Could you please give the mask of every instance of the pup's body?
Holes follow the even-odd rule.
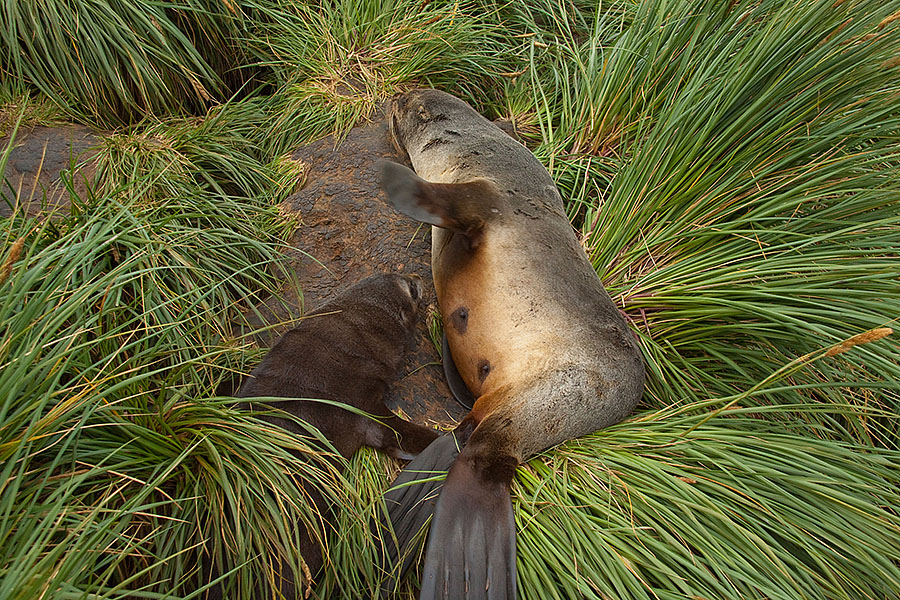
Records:
[[[416,455],[438,436],[434,430],[407,422],[391,413],[384,403],[384,395],[389,385],[395,380],[405,352],[412,343],[422,295],[421,281],[396,275],[376,275],[362,281],[314,312],[279,340],[241,386],[236,396],[241,398],[264,397],[292,398],[271,405],[316,427],[345,459],[364,445],[374,447],[394,457],[408,459]],[[314,577],[323,565],[322,550],[311,536],[305,531],[301,538],[301,554]],[[261,418],[292,432],[307,433],[291,419],[268,413],[270,409],[262,403],[243,402],[241,409],[262,411]],[[298,598],[298,588],[285,565],[280,576],[280,593],[286,598]],[[330,521],[331,509],[317,490],[308,488],[303,491],[314,502],[319,513]],[[347,404],[375,417],[370,418],[326,403],[302,400],[296,398],[322,399]],[[218,585],[208,592],[208,600],[221,599],[222,589]],[[259,598],[272,596],[266,586],[260,586]]]
[[[352,406],[379,419],[374,420],[328,404],[298,400],[280,401],[277,407],[315,426],[324,434],[344,458],[348,458],[363,445],[374,447],[396,458],[410,459],[438,436],[434,430],[412,424],[394,415],[384,404],[384,394],[395,379],[406,350],[412,345],[421,297],[420,280],[394,275],[376,275],[360,282],[335,299],[319,308],[281,338],[241,386],[236,395],[241,398],[260,397],[310,398],[331,400]],[[267,415],[267,420],[291,431],[298,431],[292,420]]]

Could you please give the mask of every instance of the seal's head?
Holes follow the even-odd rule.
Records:
[[[415,328],[416,321],[424,303],[423,299],[424,287],[422,280],[418,275],[413,274],[409,276],[389,275],[387,277],[394,278],[401,291],[400,297],[400,311],[401,319],[407,327]]]
[[[432,128],[443,128],[446,121],[458,122],[461,118],[469,118],[477,113],[465,102],[447,93],[432,89],[419,89],[397,94],[392,97],[386,112],[392,141],[399,151],[406,153],[409,142],[425,134]]]
[[[322,307],[320,311],[351,309],[357,313],[370,315],[372,319],[382,319],[375,314],[382,311],[396,321],[404,330],[411,331],[415,329],[418,316],[422,308],[424,287],[421,278],[417,275],[379,274],[368,278],[350,288],[343,297]]]

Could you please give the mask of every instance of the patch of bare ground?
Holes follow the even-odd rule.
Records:
[[[304,306],[303,312],[320,305],[359,280],[378,272],[415,273],[422,277],[426,290],[426,302],[432,309],[436,305],[430,267],[431,229],[395,212],[389,205],[377,182],[377,160],[406,161],[394,149],[382,120],[377,118],[372,122],[353,128],[339,144],[330,136],[300,147],[291,156],[306,166],[306,185],[283,203],[282,209],[298,216],[301,222],[291,241],[291,266],[303,291],[303,299],[286,298],[290,303]],[[408,356],[403,371],[406,375],[389,391],[388,406],[399,410],[411,420],[431,425],[447,426],[464,416],[464,409],[455,402],[444,380],[439,356],[428,335],[424,314],[418,326],[416,347]],[[271,301],[264,313],[273,321],[285,318]]]
[[[92,179],[93,170],[90,165],[90,159],[100,140],[89,128],[78,125],[62,125],[53,127],[39,126],[18,130],[0,187],[0,217],[8,217],[16,211],[21,211],[30,216],[68,209],[71,196],[64,183],[74,166],[86,162],[84,168],[75,170],[75,176],[72,181],[76,193],[81,197],[86,196],[88,182]],[[0,141],[0,150],[8,146],[10,137],[8,133]]]

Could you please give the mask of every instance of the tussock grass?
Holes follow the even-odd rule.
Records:
[[[246,205],[248,210],[264,205],[254,198],[261,196],[274,196],[277,202],[301,180],[295,172],[292,177],[277,166],[277,158],[267,153],[263,147],[258,124],[267,117],[262,101],[248,100],[218,106],[209,110],[203,118],[151,120],[130,129],[104,136],[103,146],[97,160],[97,183],[99,192],[112,194],[124,187],[143,185],[148,192],[137,194],[149,201],[170,197],[183,198],[198,194],[215,195],[223,199],[232,198],[230,204],[235,206]]]
[[[14,129],[26,127],[45,126],[55,126],[66,121],[64,116],[58,108],[45,97],[12,90],[4,90],[0,82],[0,139],[6,138]]]
[[[568,210],[580,226],[591,259],[641,335],[653,377],[647,390],[657,407],[679,399],[725,395],[750,386],[778,364],[859,332],[893,323],[900,311],[895,295],[898,233],[896,134],[900,120],[895,95],[896,69],[888,65],[900,38],[900,30],[887,21],[891,8],[864,3],[810,2],[788,5],[767,2],[705,8],[679,3],[641,3],[627,20],[619,13],[598,15],[586,43],[564,45],[549,63],[555,76],[532,80],[544,137],[540,151],[573,198]],[[798,375],[797,387],[780,395],[796,403],[809,396],[838,403],[849,397],[863,405],[874,403],[897,409],[897,342],[891,340]],[[860,423],[847,425],[849,437],[892,446],[897,440],[896,424],[885,423],[886,431],[875,432]]]
[[[197,583],[201,552],[215,555],[235,597],[248,597],[255,582],[270,577],[278,555],[301,577],[295,525],[321,523],[297,485],[312,480],[342,510],[324,540],[328,550],[320,595],[364,596],[377,586],[368,520],[398,465],[370,451],[359,454],[344,477],[337,474],[316,431],[299,439],[237,414],[216,392],[219,384],[247,371],[261,353],[235,334],[253,305],[285,284],[277,249],[293,226],[272,208],[303,179],[302,167],[285,157],[301,141],[348,129],[395,91],[428,84],[459,94],[489,116],[509,116],[556,179],[590,258],[641,340],[650,374],[644,405],[632,420],[545,453],[518,470],[515,486],[520,591],[524,598],[886,598],[900,595],[897,512],[899,375],[897,334],[875,340],[900,314],[898,287],[898,36],[897,8],[868,0],[699,4],[680,0],[589,2],[441,2],[341,0],[318,4],[262,1],[221,3],[6,6],[0,34],[0,127],[55,119],[60,109],[82,122],[118,129],[103,136],[93,188],[64,215],[38,221],[16,214],[0,227],[0,597],[186,597]]]
[[[868,451],[862,457],[857,446],[786,434],[780,426],[759,417],[758,408],[741,408],[705,422],[706,416],[670,410],[648,413],[637,420],[571,443],[519,470],[515,484],[519,574],[523,598],[795,598],[890,598],[900,586],[900,556],[895,542],[900,524],[896,511],[898,486],[895,451]],[[815,409],[807,405],[766,409],[770,412],[796,413]],[[855,411],[851,406],[831,410]]]
[[[336,522],[328,541],[330,563],[326,564],[321,582],[314,589],[320,598],[339,597],[375,597],[379,590],[380,576],[378,569],[378,541],[372,534],[371,524],[377,514],[376,508],[386,486],[398,471],[399,463],[364,446],[350,461],[348,470],[345,475],[348,495],[350,502],[336,514]]]
[[[263,27],[261,59],[274,69],[281,87],[274,100],[272,130],[283,134],[274,150],[277,155],[301,142],[335,131],[340,133],[371,113],[384,100],[401,89],[419,86],[441,86],[465,97],[483,99],[490,96],[478,87],[509,66],[500,31],[493,25],[497,10],[483,8],[472,2],[420,2],[416,0],[396,0],[380,3],[357,0],[339,0],[315,5],[298,4],[269,16],[270,25]]]
[[[134,122],[148,114],[201,113],[214,101],[223,101],[236,86],[234,69],[248,61],[238,41],[244,34],[245,16],[235,9],[239,4],[192,1],[178,4],[141,3],[125,0],[111,3],[79,2],[6,3],[0,33],[0,52],[4,58],[1,74],[35,87],[79,121],[102,127],[111,127]]]
[[[162,160],[155,165],[138,160],[135,167],[150,169],[105,195],[74,199],[72,214],[39,221],[16,215],[3,221],[0,320],[0,446],[3,468],[0,504],[0,597],[17,598],[82,596],[115,597],[187,595],[196,585],[201,551],[217,555],[222,572],[241,566],[236,582],[245,593],[272,572],[272,561],[281,555],[301,579],[297,524],[317,525],[321,518],[299,491],[298,479],[316,483],[327,497],[340,502],[341,479],[323,458],[330,450],[314,431],[306,439],[289,437],[280,430],[234,413],[229,400],[207,401],[222,380],[246,371],[246,344],[228,344],[233,322],[243,322],[246,309],[262,295],[276,293],[284,282],[270,267],[283,260],[278,253],[278,221],[268,196],[236,198],[222,193],[223,185],[202,186],[195,182],[187,195],[179,196],[181,180],[171,178],[171,162]]]

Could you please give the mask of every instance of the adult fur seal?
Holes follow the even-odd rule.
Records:
[[[315,311],[280,339],[240,387],[236,397],[275,397],[292,398],[277,403],[278,408],[316,427],[345,459],[365,444],[397,458],[410,459],[430,444],[438,435],[434,430],[407,422],[390,412],[384,402],[384,394],[395,378],[407,347],[412,343],[422,298],[422,284],[418,278],[384,274],[367,278]],[[314,576],[323,564],[321,549],[309,534],[301,537],[301,554]],[[286,598],[300,598],[288,567],[283,566],[279,577],[281,594]],[[262,418],[287,430],[302,434],[307,433],[291,419],[265,413]],[[325,399],[347,404],[375,416],[377,420],[325,403],[301,400],[296,398]],[[330,519],[331,509],[317,490],[306,489],[322,515]],[[245,402],[238,406],[247,410],[260,409],[266,406],[253,402]],[[222,588],[216,585],[208,594],[209,600],[221,598]],[[273,597],[268,589],[260,589],[259,597]],[[205,573],[213,573],[214,569],[207,567]]]
[[[516,466],[546,448],[618,422],[630,414],[643,393],[644,369],[641,353],[625,321],[603,287],[565,215],[562,199],[548,172],[530,152],[458,98],[436,90],[419,90],[396,96],[388,109],[389,129],[398,148],[406,151],[416,172],[390,161],[381,164],[381,183],[395,209],[432,226],[432,270],[448,344],[460,376],[477,401],[453,434],[439,438],[412,462],[385,498],[401,552],[431,513],[437,482],[400,486],[423,478],[420,472],[450,468],[437,501],[428,538],[420,598],[515,598],[515,528],[509,490]]]

